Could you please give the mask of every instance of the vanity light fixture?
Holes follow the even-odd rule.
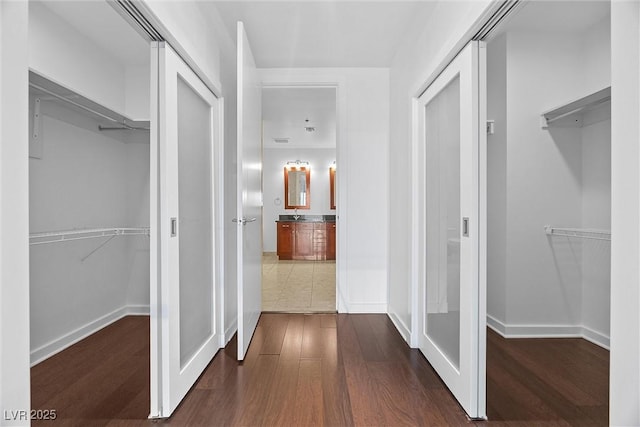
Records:
[[[303,161],[297,160],[295,161],[289,161],[286,163],[286,167],[289,168],[309,167],[309,162],[307,161]]]

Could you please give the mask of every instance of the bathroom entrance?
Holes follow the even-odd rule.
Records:
[[[337,210],[336,113],[336,88],[311,86],[266,86],[262,94],[263,127],[262,131],[263,151],[263,223],[262,312],[336,312],[336,214]]]

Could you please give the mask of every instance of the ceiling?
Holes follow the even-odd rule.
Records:
[[[498,34],[510,31],[570,32],[583,32],[610,15],[610,2],[593,0],[589,1],[579,1],[575,0],[559,1],[529,1],[499,29]]]
[[[263,88],[262,105],[264,148],[336,148],[336,93],[335,88]],[[275,143],[274,138],[287,138],[289,143]],[[316,129],[312,132],[307,132],[304,126],[311,126]]]
[[[421,0],[407,1],[352,1],[336,0],[314,1],[228,1],[212,0],[234,41],[237,21],[243,21],[257,65],[261,68],[290,67],[388,67],[403,36],[408,28],[429,13],[435,5],[434,1]]]

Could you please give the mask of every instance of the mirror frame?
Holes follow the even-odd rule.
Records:
[[[305,166],[300,167],[290,166],[284,166],[284,187],[285,205],[285,209],[310,209],[310,168]],[[288,179],[288,171],[306,171],[306,205],[295,205],[289,204]]]
[[[330,209],[335,211],[336,207],[336,185],[335,187],[336,181],[335,182],[336,174],[336,170],[335,166],[333,166],[329,168],[330,191]]]

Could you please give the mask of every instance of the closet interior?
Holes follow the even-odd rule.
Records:
[[[493,121],[493,129],[488,129],[488,184],[487,325],[505,338],[525,338],[581,337],[607,350],[609,345],[610,313],[611,146],[610,3],[602,2],[526,2],[487,42],[487,118]]]
[[[150,46],[107,2],[34,2],[29,4],[30,44],[29,111],[30,303],[31,362],[34,366],[125,316],[149,314],[149,235],[150,159],[149,130]],[[101,349],[104,360],[109,359],[110,349],[106,347]],[[34,395],[40,392],[34,382]]]

